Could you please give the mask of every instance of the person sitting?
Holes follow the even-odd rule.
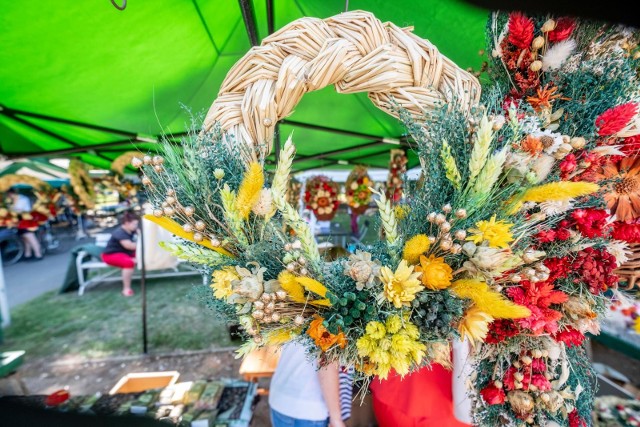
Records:
[[[24,244],[25,249],[24,256],[24,260],[39,260],[43,259],[42,248],[39,241],[36,236],[35,231],[37,231],[37,224],[34,229],[32,222],[27,220],[18,222],[18,232]],[[31,200],[26,196],[17,192],[14,188],[10,188],[6,194],[11,200],[11,210],[19,214],[30,215],[32,208]]]
[[[137,230],[139,223],[139,217],[131,212],[125,212],[121,221],[121,225],[114,230],[101,257],[106,264],[122,269],[122,277],[123,285],[122,294],[125,296],[133,296],[134,292],[131,287],[132,278],[136,262],[135,257],[136,248]]]

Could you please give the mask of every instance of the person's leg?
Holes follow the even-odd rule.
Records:
[[[42,256],[42,252],[40,243],[37,238],[35,233],[31,232],[30,232],[25,234],[25,235],[29,242],[33,251],[35,257],[37,258],[41,258]]]
[[[133,268],[123,268],[122,271],[123,288],[122,293],[126,295],[130,295],[132,294],[131,283],[134,270]]]
[[[24,258],[28,258],[27,259],[32,257],[32,249],[28,240],[25,234],[21,234],[20,237],[23,243],[24,247]]]

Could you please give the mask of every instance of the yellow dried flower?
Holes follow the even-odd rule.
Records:
[[[385,325],[387,333],[393,334],[397,333],[401,328],[402,327],[402,323],[401,319],[397,316],[391,316],[386,319]]]
[[[453,277],[451,267],[445,263],[444,258],[431,255],[428,258],[421,254],[420,259],[420,265],[416,269],[417,271],[422,272],[421,282],[429,289],[434,290],[444,289],[450,286]]]
[[[476,244],[480,244],[484,241],[488,242],[490,247],[497,248],[509,248],[509,243],[514,240],[510,230],[513,225],[502,220],[496,221],[496,215],[493,215],[489,221],[480,221],[476,223],[476,227],[469,230],[471,234],[466,240],[474,242]]]
[[[472,306],[465,314],[459,325],[459,331],[463,340],[466,336],[472,344],[482,341],[486,338],[488,331],[488,325],[494,320],[493,317],[482,311],[476,307]]]
[[[219,299],[223,299],[233,295],[232,282],[239,279],[239,277],[233,267],[224,267],[223,269],[214,271],[212,275],[213,280],[210,286],[214,292],[214,296]]]
[[[403,252],[403,258],[410,264],[416,264],[420,261],[420,256],[430,249],[430,242],[428,237],[424,234],[419,234],[406,241]]]
[[[376,321],[371,321],[366,325],[365,334],[374,339],[379,340],[385,336],[387,332],[384,325],[380,322]]]
[[[382,267],[380,271],[380,277],[384,286],[383,290],[377,297],[379,305],[386,300],[393,303],[394,307],[400,308],[404,305],[409,306],[410,302],[414,300],[417,293],[424,289],[419,280],[420,273],[414,271],[414,267],[408,265],[406,261],[402,260],[395,272],[387,267]]]
[[[460,298],[470,299],[474,302],[474,307],[495,318],[506,319],[512,319],[525,318],[531,316],[531,311],[526,307],[514,303],[505,297],[500,293],[493,290],[484,282],[474,279],[462,279],[454,282],[451,287],[454,294]]]
[[[258,162],[251,162],[238,191],[235,205],[240,214],[243,219],[247,219],[252,208],[258,200],[260,196],[260,192],[264,184],[264,177],[262,167]]]

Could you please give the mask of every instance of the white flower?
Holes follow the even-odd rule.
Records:
[[[576,42],[572,39],[567,39],[553,44],[551,48],[549,48],[543,57],[542,64],[542,71],[556,70],[560,68],[564,62],[568,59],[576,47]]]
[[[252,207],[252,212],[258,216],[264,216],[270,213],[272,209],[273,200],[272,198],[271,189],[263,188],[260,192],[259,198],[256,202]]]
[[[344,274],[352,278],[356,283],[356,288],[359,292],[365,288],[371,288],[376,283],[380,283],[379,277],[381,265],[379,261],[372,261],[371,253],[363,251],[357,250],[356,253],[349,256],[349,260],[344,262]]]
[[[561,134],[553,132],[549,130],[545,130],[543,131],[538,131],[533,133],[533,137],[534,136],[542,140],[544,147],[544,152],[550,154],[554,154],[563,143],[563,139]]]
[[[630,255],[631,255],[631,251],[627,243],[623,241],[613,240],[607,244],[606,248],[607,252],[608,252],[616,258],[617,265],[618,267],[627,261]]]
[[[214,177],[219,180],[221,180],[223,177],[224,179],[225,174],[224,170],[220,168],[216,168],[214,171]]]
[[[550,216],[554,216],[559,215],[573,208],[573,202],[570,200],[564,200],[560,201],[554,201],[542,202],[539,206],[541,210],[545,215]]]

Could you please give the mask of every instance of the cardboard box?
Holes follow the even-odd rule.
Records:
[[[153,389],[160,389],[172,385],[176,383],[180,374],[176,371],[167,371],[163,372],[154,372],[130,373],[122,377],[113,388],[109,392],[110,395],[121,393],[128,393],[141,392]]]

